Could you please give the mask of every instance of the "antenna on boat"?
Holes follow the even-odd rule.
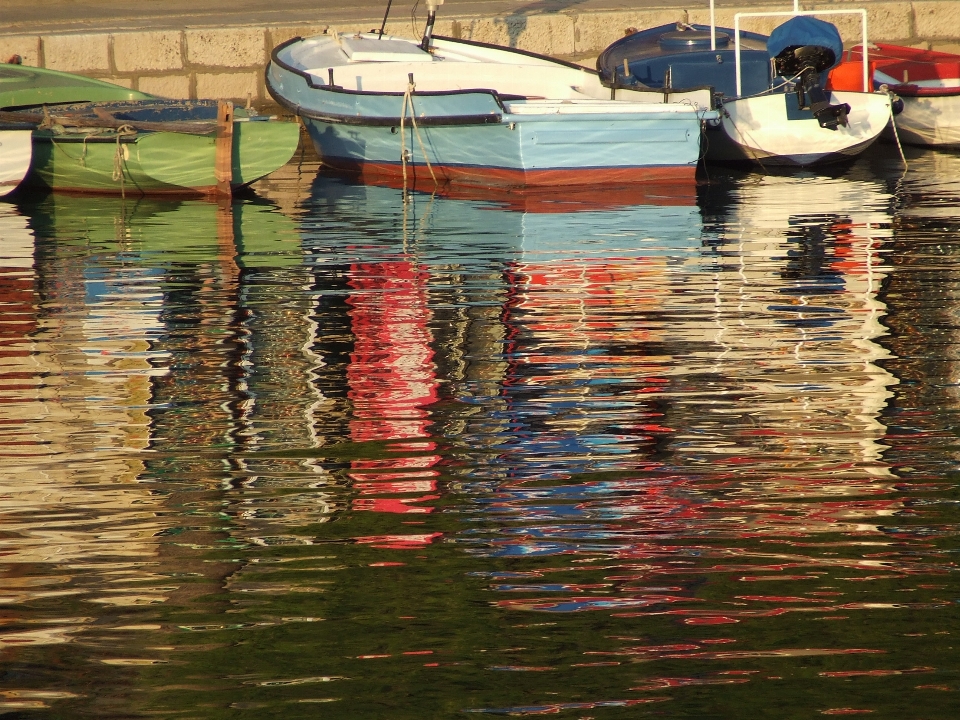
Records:
[[[428,13],[426,25],[423,37],[420,46],[423,51],[427,51],[432,37],[436,16],[436,12],[439,6],[443,4],[444,0],[427,0],[427,7]]]
[[[391,8],[392,0],[388,0],[385,12],[381,26],[379,30],[378,39],[382,38],[389,13]]]

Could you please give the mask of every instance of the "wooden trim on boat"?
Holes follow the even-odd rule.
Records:
[[[93,144],[102,143],[117,144],[118,141],[122,144],[136,144],[140,137],[140,134],[102,136],[72,132],[69,129],[65,134],[58,135],[35,130],[32,138],[34,142],[42,142],[62,144],[71,143]]]
[[[433,171],[442,185],[448,183],[462,187],[501,188],[603,187],[641,185],[652,183],[689,183],[695,181],[697,164],[613,167],[609,166],[533,169],[508,168],[477,165],[456,165],[432,164]],[[324,157],[322,163],[323,171],[349,177],[361,178],[365,181],[402,182],[402,166],[400,162],[378,162],[339,157]],[[418,183],[433,183],[424,164],[418,162],[407,164],[408,183],[412,188]]]
[[[399,127],[401,123],[401,117],[383,117],[336,115],[321,113],[300,107],[296,109],[298,115],[313,120],[334,124],[381,127]],[[425,127],[460,126],[498,124],[502,122],[502,114],[494,114],[443,116],[429,116],[417,117],[416,121],[418,126]]]
[[[306,72],[290,65],[279,58],[278,52],[289,45],[304,40],[297,36],[273,49],[271,57],[272,61],[285,70],[302,77],[311,89],[340,94],[363,96],[404,97],[404,92],[350,90],[337,85],[317,84],[313,83],[313,76]],[[489,94],[500,108],[504,110],[500,95],[496,90],[485,88],[438,91],[415,91],[415,97],[436,97],[475,94]],[[418,116],[418,124],[422,122]]]

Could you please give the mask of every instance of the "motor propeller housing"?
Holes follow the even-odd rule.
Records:
[[[796,92],[799,109],[810,109],[822,128],[835,130],[840,126],[847,127],[850,108],[849,104],[830,104],[827,93],[822,86],[820,74],[836,64],[836,55],[832,49],[815,45],[785,47],[773,60],[776,74],[786,78],[797,78]]]

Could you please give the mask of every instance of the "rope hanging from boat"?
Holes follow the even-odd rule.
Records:
[[[908,170],[908,165],[899,135],[895,119],[894,102],[899,99],[885,84],[880,89],[887,94],[890,99],[890,123],[897,147],[904,167],[904,171]]]
[[[112,178],[115,182],[120,181],[121,197],[125,200],[125,177],[123,165],[125,160],[124,153],[124,148],[121,142],[121,138],[125,136],[136,135],[138,131],[130,125],[123,125],[116,129],[116,150],[114,156],[114,164]]]
[[[768,172],[754,146],[750,145],[751,142],[758,147],[762,145],[747,134],[742,131],[733,118],[725,108],[721,106],[720,110],[722,117],[729,121],[730,125],[740,138],[738,142],[751,159],[759,164],[763,172]]]
[[[403,197],[406,202],[408,184],[407,171],[408,152],[406,148],[405,131],[405,120],[409,106],[411,122],[426,165],[434,182],[435,191],[439,186],[437,179],[430,162],[417,124],[413,101],[413,95],[416,88],[413,78],[413,73],[408,73],[408,85],[404,94],[402,111],[400,118],[401,157],[403,180]]]

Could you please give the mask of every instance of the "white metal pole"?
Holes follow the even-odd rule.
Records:
[[[711,41],[711,50],[716,51],[716,34],[715,11],[715,0],[710,0],[710,19]]]
[[[868,50],[867,12],[863,8],[860,12],[862,16],[862,40],[863,80],[863,92],[870,92],[872,88],[870,85],[869,71]]]
[[[735,16],[735,59],[736,87],[737,97],[742,96],[741,67],[740,38],[740,15],[738,12]]]

